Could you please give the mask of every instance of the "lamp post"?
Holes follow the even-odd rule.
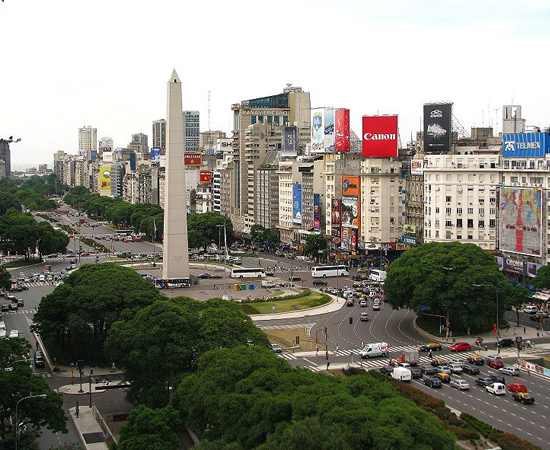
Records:
[[[19,427],[18,418],[18,409],[19,403],[25,400],[32,398],[46,398],[48,394],[39,394],[35,395],[31,395],[24,397],[17,401],[16,405],[15,416],[15,449],[18,450]]]
[[[499,306],[498,287],[490,284],[474,284],[471,286],[478,287],[489,287],[495,289],[496,307],[496,334],[497,344],[496,342],[497,349],[497,353],[500,354],[500,347],[499,342],[500,338],[499,319]]]
[[[447,308],[446,321],[446,340],[447,340],[450,334],[450,330],[449,313],[450,306],[447,300],[446,310]],[[449,272],[453,270],[453,267],[448,267],[442,266],[442,267],[445,271]],[[445,285],[446,291],[448,287],[447,278],[445,278]]]

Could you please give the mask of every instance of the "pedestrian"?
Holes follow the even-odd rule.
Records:
[[[326,368],[327,372],[329,370],[330,362],[331,361],[327,361],[327,370]]]
[[[339,350],[339,346],[337,343],[336,348],[336,354],[338,354]]]
[[[431,349],[430,348],[429,353],[428,355],[430,359],[433,359],[433,353]]]
[[[530,374],[530,369],[528,366],[527,371],[527,372],[530,377],[531,372]]]

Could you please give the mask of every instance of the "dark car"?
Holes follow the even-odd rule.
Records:
[[[529,316],[529,319],[535,321],[542,322],[545,318],[546,320],[546,315],[544,314],[539,313],[535,313],[535,314]]]
[[[293,282],[297,281],[301,281],[302,279],[301,277],[295,276],[291,276],[290,278],[289,276],[289,281]]]
[[[212,274],[211,279],[222,279],[222,276],[220,275],[213,275]]]
[[[503,338],[498,342],[497,347],[512,347],[514,344],[514,340],[509,338]]]
[[[471,355],[467,358],[470,363],[473,364],[477,366],[482,365],[484,365],[485,361],[482,355]]]
[[[534,397],[532,397],[529,393],[525,392],[513,392],[512,395],[513,400],[521,402],[523,404],[533,404],[535,401]]]
[[[23,299],[18,299],[17,304],[18,307],[24,307],[24,303]]]
[[[2,304],[1,309],[2,312],[8,312],[10,309],[9,305],[7,304]]]
[[[326,286],[327,284],[328,283],[322,280],[314,280],[313,283],[314,286]]]
[[[480,377],[476,379],[475,383],[480,386],[483,387],[485,387],[494,383],[494,380],[490,377]]]
[[[434,367],[427,365],[422,365],[420,368],[421,372],[426,375],[434,375],[437,373],[437,369]]]
[[[385,375],[389,375],[393,372],[394,368],[393,366],[387,365],[389,366],[385,366],[379,369],[380,373],[384,374]]]
[[[349,306],[354,306],[354,302],[351,298],[349,301],[348,299],[346,305]]]
[[[494,382],[502,383],[502,384],[506,385],[506,380],[504,376],[500,375],[490,375],[490,377],[493,381]]]
[[[429,352],[430,350],[434,351],[443,349],[442,348],[442,346],[440,344],[436,343],[428,343],[419,347],[419,351],[424,352]]]
[[[468,364],[462,366],[463,372],[471,375],[475,375],[480,374],[480,370],[479,369],[476,365]]]
[[[9,305],[9,309],[12,310],[17,310],[18,308],[18,304],[16,303],[12,303]]]
[[[422,378],[423,376],[423,374],[420,368],[418,367],[411,367],[408,369],[412,372],[411,373],[413,379],[418,378]]]
[[[203,279],[211,279],[212,277],[212,275],[208,273],[203,273],[199,275],[198,278]]]
[[[35,367],[45,367],[45,363],[42,352],[41,351],[37,351],[34,356],[34,363]]]
[[[424,379],[424,384],[429,387],[434,388],[441,388],[442,386],[442,382],[437,378],[430,377]]]

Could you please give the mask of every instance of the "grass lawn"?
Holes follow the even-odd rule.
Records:
[[[300,347],[294,351],[314,351],[316,347],[314,342],[310,341],[310,337],[306,332],[303,326],[298,328],[286,329],[275,329],[265,330],[265,332],[271,342],[278,344],[286,350],[291,346],[294,346],[296,337],[299,337],[299,343]]]
[[[273,298],[266,301],[258,302],[244,303],[240,305],[244,313],[249,314],[266,314],[274,312],[285,312],[304,309],[323,305],[330,302],[330,297],[320,293],[312,292],[308,295],[303,297],[290,299],[279,299]],[[273,310],[273,305],[276,308]]]

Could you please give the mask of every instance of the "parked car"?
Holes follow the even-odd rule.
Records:
[[[533,397],[527,392],[512,392],[512,396],[513,400],[517,401],[523,404],[533,404],[535,401],[534,397]]]
[[[20,333],[18,330],[14,329],[15,330],[11,330],[8,337],[11,338],[18,338]]]
[[[486,391],[495,395],[505,395],[506,391],[506,386],[501,383],[493,383],[485,387]]]
[[[453,353],[453,351],[459,352],[463,351],[467,351],[471,350],[471,346],[469,343],[465,342],[457,342],[457,343],[451,346],[450,349]]]
[[[497,347],[512,347],[514,344],[514,340],[509,338],[503,338],[497,343]]]
[[[281,347],[278,344],[272,343],[270,345],[270,351],[274,353],[282,353],[283,351]]]
[[[513,383],[509,385],[508,384],[508,389],[512,392],[527,392],[528,390],[526,386],[522,383]]]
[[[489,385],[494,383],[494,381],[489,377],[480,377],[476,379],[475,383],[480,386],[483,387],[485,387]]]
[[[434,377],[424,378],[424,384],[429,387],[434,388],[440,388],[442,387],[442,383],[440,379]]]
[[[208,273],[203,273],[199,275],[198,274],[198,278],[203,279],[211,279],[212,277],[212,275]]]
[[[519,376],[520,374],[520,372],[519,368],[510,366],[505,366],[499,369],[499,373],[500,373],[504,375],[515,376]]]
[[[441,344],[435,343],[429,343],[422,345],[419,347],[419,351],[424,352],[429,352],[430,350],[434,351],[441,350],[442,348]]]
[[[539,309],[535,306],[533,305],[529,305],[525,307],[524,306],[523,312],[529,314],[535,314],[538,310]]]
[[[35,367],[45,367],[45,363],[43,355],[41,351],[36,351],[35,355],[34,356],[34,363]]]
[[[470,389],[470,385],[466,380],[462,379],[454,379],[450,381],[450,386],[455,388],[459,390],[468,390]]]
[[[466,373],[472,375],[476,375],[480,373],[480,371],[478,367],[474,365],[468,364],[462,366],[463,370],[463,373]]]
[[[313,280],[313,285],[316,286],[327,286],[327,282],[326,282],[322,280]]]

